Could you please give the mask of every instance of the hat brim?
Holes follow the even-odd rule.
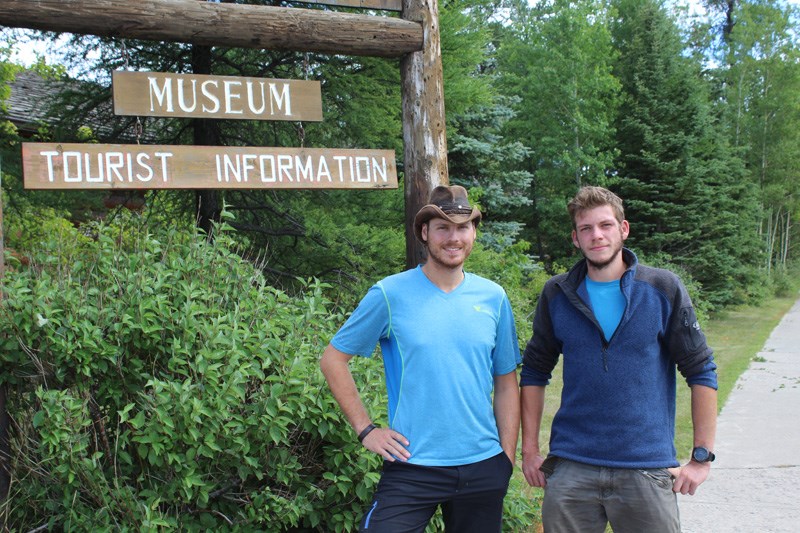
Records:
[[[455,224],[461,224],[475,220],[479,223],[482,218],[481,212],[476,208],[472,208],[471,214],[447,214],[438,206],[434,204],[427,204],[421,208],[415,216],[414,225],[415,234],[417,239],[424,244],[425,242],[422,238],[421,229],[423,224],[434,218],[441,218]]]

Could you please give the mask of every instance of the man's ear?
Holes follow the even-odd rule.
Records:
[[[420,229],[420,233],[422,240],[422,244],[427,244],[427,236],[429,223],[427,222],[426,222],[421,225]]]
[[[573,230],[571,234],[573,243],[576,248],[580,248],[579,243],[577,239],[577,235],[576,230]]]

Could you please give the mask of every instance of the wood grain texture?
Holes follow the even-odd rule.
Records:
[[[114,71],[112,75],[114,110],[115,115],[231,119],[242,120],[246,119],[286,121],[322,121],[322,101],[319,81],[295,80],[171,73]]]
[[[193,43],[201,45],[315,52],[362,56],[399,57],[407,53],[422,49],[423,33],[421,24],[398,18],[307,9],[177,0],[1,0],[0,5],[0,25],[112,37]]]
[[[395,154],[389,150],[193,146],[55,143],[22,143],[24,188],[29,189],[67,189],[80,190],[111,189],[128,190],[163,189],[385,189],[398,187]]]
[[[401,66],[404,155],[406,251],[406,267],[411,268],[424,261],[427,256],[425,247],[415,237],[413,223],[416,214],[421,207],[426,204],[431,190],[437,186],[449,184],[444,101],[443,72],[441,57],[437,0],[403,0],[403,18],[422,22],[425,36],[424,48],[420,51],[408,54],[402,59]]]

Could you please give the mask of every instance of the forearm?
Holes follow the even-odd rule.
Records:
[[[520,403],[521,407],[522,441],[522,468],[525,479],[533,487],[546,487],[546,480],[544,474],[540,469],[544,459],[541,454],[539,443],[539,436],[544,406],[545,386],[530,385],[521,387]]]
[[[371,422],[369,415],[361,399],[349,368],[348,363],[352,356],[344,353],[328,345],[320,361],[320,366],[334,397],[357,435],[367,428]],[[398,459],[406,461],[411,455],[407,448],[409,444],[408,440],[401,434],[389,428],[377,428],[370,431],[362,438],[361,442],[367,449],[380,455],[387,461],[394,461]]]
[[[694,436],[694,446],[701,446],[713,451],[716,429],[717,405],[717,390],[703,385],[691,385],[691,405]],[[688,463],[679,468],[670,470],[675,479],[672,490],[677,493],[694,495],[698,487],[707,479],[711,466],[710,462],[701,463],[690,459]]]
[[[717,391],[713,388],[702,385],[691,385],[691,406],[693,429],[694,446],[703,446],[713,451],[715,441],[717,414]]]
[[[359,394],[348,365],[351,356],[340,351],[328,345],[320,361],[320,367],[331,391],[340,408],[355,432],[359,433],[370,424],[371,420]]]
[[[522,451],[523,455],[540,455],[539,437],[544,407],[545,391],[545,386],[525,386],[521,388],[521,396],[520,400],[521,406],[522,442]]]
[[[501,446],[513,464],[516,459],[516,450],[519,437],[520,412],[519,397],[519,391],[516,370],[502,376],[495,377],[494,412]]]

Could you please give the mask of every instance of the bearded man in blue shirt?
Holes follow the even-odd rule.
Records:
[[[521,361],[512,311],[507,295],[499,285],[463,270],[463,266],[472,249],[481,213],[468,203],[466,190],[459,186],[436,186],[427,204],[415,215],[415,236],[426,246],[428,258],[423,266],[387,277],[374,285],[326,348],[320,365],[333,394],[363,446],[384,458],[383,472],[372,502],[360,524],[361,532],[423,532],[437,508],[441,508],[447,532],[482,533],[501,532],[503,501],[513,469],[519,429],[519,391],[515,369]],[[363,404],[348,365],[353,356],[370,357],[379,343],[385,370],[389,419],[386,427],[377,427]]]

